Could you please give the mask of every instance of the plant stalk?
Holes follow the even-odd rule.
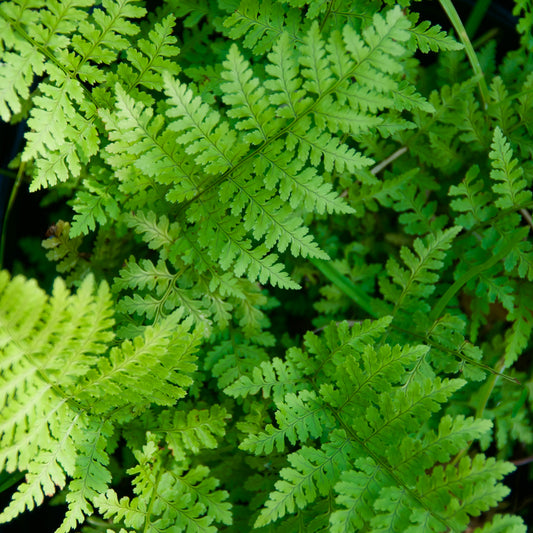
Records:
[[[483,71],[476,53],[473,47],[467,32],[451,0],[439,0],[441,5],[451,22],[461,42],[465,48],[466,53],[474,73],[478,79],[478,84],[484,108],[487,109],[490,98],[486,82]]]

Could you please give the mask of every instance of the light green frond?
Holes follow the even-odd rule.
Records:
[[[286,9],[278,2],[270,0],[247,0],[241,2],[238,8],[234,10],[230,16],[224,20],[224,26],[229,29],[228,34],[233,40],[244,36],[243,44],[257,55],[262,55],[269,51],[280,35],[285,32],[294,40],[302,41],[299,36],[301,29],[300,14],[299,10],[291,9]]]
[[[214,404],[210,409],[165,410],[158,416],[157,425],[151,430],[156,434],[161,435],[172,451],[174,457],[179,461],[185,460],[189,451],[196,454],[203,449],[215,449],[218,445],[218,439],[224,435],[227,421],[231,416],[224,408]]]
[[[178,74],[180,69],[177,63],[173,60],[179,53],[179,48],[176,44],[177,40],[172,34],[176,21],[175,16],[171,14],[164,18],[160,23],[156,23],[153,28],[148,34],[148,39],[140,39],[137,43],[138,49],[132,48],[128,48],[126,52],[129,63],[137,70],[136,75],[129,85],[127,92],[137,85],[141,85],[146,88],[152,90],[162,90],[163,86],[162,73],[167,72],[174,76]]]
[[[19,54],[7,52],[3,54],[5,63],[0,71],[0,117],[4,122],[8,122],[12,116],[21,112],[23,102],[29,98],[30,94],[30,87],[33,80],[34,74],[41,75],[43,70],[43,56],[28,44],[24,42],[20,47],[27,49]]]
[[[117,100],[117,114],[104,110],[100,112],[113,143],[107,146],[106,159],[117,172],[118,177],[127,180],[130,176],[130,165],[133,164],[142,173],[164,186],[159,194],[166,194],[167,185],[172,185],[172,201],[178,202],[190,198],[196,194],[198,185],[194,174],[195,170],[177,142],[177,135],[164,126],[164,121],[161,115],[153,117],[153,111],[128,95],[118,84],[116,88]]]
[[[287,33],[282,33],[273,48],[273,50],[268,56],[270,63],[265,66],[267,73],[272,77],[265,82],[265,86],[270,92],[269,97],[270,101],[276,108],[276,115],[283,118],[295,118],[308,106],[308,101],[304,98],[307,92],[301,88],[302,82],[298,76],[299,72],[298,64],[295,58],[295,54],[293,45]]]
[[[196,163],[212,174],[222,173],[232,167],[233,160],[247,151],[247,144],[237,143],[237,136],[227,122],[221,120],[219,113],[211,109],[208,104],[202,103],[200,96],[194,96],[191,90],[184,84],[171,78],[169,74],[164,74],[165,92],[169,98],[168,103],[170,107],[167,112],[168,116],[175,119],[170,124],[170,129],[178,133],[176,141],[186,147],[187,153],[194,155]]]
[[[83,522],[86,516],[90,516],[94,512],[93,504],[98,496],[106,492],[111,481],[111,474],[108,468],[109,460],[109,455],[106,449],[107,441],[111,437],[113,430],[112,424],[106,419],[100,420],[96,417],[92,417],[86,424],[79,427],[76,445],[78,449],[78,455],[72,476],[73,478],[68,487],[69,491],[66,497],[68,508],[65,518],[56,533],[67,533]]]
[[[267,139],[279,127],[274,119],[274,110],[271,106],[263,88],[259,83],[258,79],[254,77],[249,63],[242,57],[236,45],[232,45],[227,58],[223,65],[222,78],[228,82],[220,86],[224,93],[223,101],[232,107],[228,112],[228,116],[238,120],[236,124],[237,129],[247,131],[244,139],[251,144],[259,144]]]
[[[83,80],[83,65],[88,64],[89,60],[98,63],[104,63],[108,64],[114,61],[120,51],[129,47],[129,41],[125,36],[135,35],[138,31],[138,27],[128,19],[134,19],[142,17],[147,11],[140,6],[138,0],[102,0],[103,9],[94,10],[91,21],[83,21],[79,27],[79,32],[72,40],[73,48],[83,59],[78,71]]]

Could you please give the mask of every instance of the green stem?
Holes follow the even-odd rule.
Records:
[[[473,4],[474,6],[471,12],[465,25],[466,31],[469,37],[473,38],[479,27],[491,3],[491,0],[479,0]]]
[[[0,269],[3,268],[5,248],[7,235],[7,228],[9,216],[15,202],[16,197],[20,186],[22,182],[22,177],[24,173],[25,166],[25,162],[22,162],[19,167],[17,173],[14,185],[13,186],[6,209],[3,222],[2,228],[2,232],[0,238]]]
[[[451,22],[458,36],[465,48],[466,53],[474,73],[478,79],[479,88],[485,109],[487,109],[489,100],[490,100],[487,84],[477,56],[463,24],[451,0],[439,0],[441,5]]]
[[[15,471],[17,472],[10,473],[2,472],[0,475],[0,493],[4,492],[12,486],[17,483],[25,477],[25,472]]]
[[[17,173],[14,172],[6,169],[0,169],[0,174],[8,177],[15,180],[17,177]]]
[[[520,231],[514,238],[509,240],[502,248],[499,252],[483,263],[476,265],[463,274],[459,279],[455,281],[441,297],[432,311],[430,315],[430,320],[434,322],[439,318],[450,301],[455,295],[468,281],[494,265],[508,255],[511,250],[515,247],[518,242],[524,238],[524,232]]]
[[[372,318],[378,318],[378,313],[372,309],[370,297],[360,289],[350,280],[341,273],[329,262],[322,260],[310,258],[310,261],[335,285],[347,296],[351,299]],[[503,374],[492,368],[461,353],[460,351],[451,349],[434,342],[425,335],[417,333],[412,330],[406,330],[391,323],[390,327],[406,335],[418,338],[428,345],[435,348],[453,355],[461,360],[478,367],[496,376],[498,376],[516,384],[522,384],[517,379]],[[472,276],[491,266],[505,255],[514,245],[516,240],[511,241],[511,246],[507,246],[499,254],[488,261],[472,269],[467,273],[472,273]],[[439,300],[439,304],[444,301],[443,299],[449,291]],[[453,287],[457,286],[457,282],[451,286]],[[449,298],[453,297],[452,293]]]
[[[374,318],[378,318],[376,312],[372,309],[369,296],[365,293],[350,280],[339,272],[332,264],[331,261],[327,261],[314,258],[309,259],[324,275],[346,295],[350,298],[362,309],[369,315]]]
[[[476,418],[482,418],[485,409],[489,401],[495,386],[498,375],[493,374],[485,385],[485,389],[483,395],[483,397],[476,410]],[[503,372],[505,369],[505,365],[501,365],[500,371]]]

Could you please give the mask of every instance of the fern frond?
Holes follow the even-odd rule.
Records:
[[[0,73],[0,117],[4,122],[8,122],[12,116],[21,112],[23,102],[30,97],[30,88],[35,75],[40,76],[43,72],[43,64],[44,60],[41,54],[27,43],[20,44],[21,49],[20,54],[5,52],[3,55],[5,62]],[[0,32],[7,31],[3,28]]]
[[[341,472],[347,468],[349,464],[348,457],[353,448],[350,440],[340,429],[330,433],[330,440],[325,443],[323,450],[306,447],[302,447],[299,451],[289,455],[288,459],[291,466],[280,471],[282,479],[276,482],[276,491],[271,494],[254,525],[258,527],[263,526],[299,509],[304,508],[319,495],[326,496],[339,478]]]
[[[110,293],[105,283],[96,290],[92,278],[87,277],[75,295],[70,295],[62,281],[56,279],[52,296],[48,298],[36,285],[20,277],[10,280],[6,273],[0,275],[0,300],[7,298],[12,302],[19,302],[18,308],[3,304],[1,316],[3,339],[0,357],[2,376],[0,404],[4,406],[0,420],[0,437],[2,444],[0,464],[11,471],[16,469],[29,471],[26,482],[20,485],[11,503],[0,516],[0,520],[5,521],[43,501],[44,494],[53,495],[57,486],[64,487],[67,475],[75,479],[68,484],[79,497],[74,495],[69,510],[74,524],[83,513],[92,511],[86,500],[104,488],[110,478],[108,471],[100,467],[106,464],[105,454],[92,463],[95,449],[89,450],[84,444],[90,434],[89,426],[95,422],[84,415],[82,407],[72,394],[76,382],[90,371],[113,337],[109,329],[112,325]],[[10,309],[19,309],[13,316]]]
[[[334,168],[339,172],[346,171],[353,174],[357,170],[370,164],[371,160],[365,157],[343,144],[326,132],[321,131],[319,128],[310,128],[310,120],[302,119],[296,127],[292,128],[287,138],[286,145],[288,150],[293,151],[298,144],[298,158],[305,163],[309,157],[311,164],[316,167],[323,160],[324,167],[326,171],[331,172]]]
[[[430,235],[424,240],[416,239],[414,245],[417,256],[403,246],[399,253],[409,270],[403,268],[391,257],[387,263],[387,267],[392,279],[402,290],[395,288],[387,281],[381,280],[380,286],[386,298],[395,304],[395,309],[407,308],[414,309],[421,305],[421,301],[434,291],[435,283],[439,275],[434,271],[442,268],[446,250],[450,248],[452,241],[461,230],[460,226],[456,226],[443,231],[439,231],[435,236]],[[426,306],[426,311],[430,309]]]
[[[467,229],[471,229],[475,224],[479,224],[484,222],[494,215],[494,210],[490,204],[491,200],[490,196],[485,192],[483,192],[484,184],[480,179],[475,180],[479,174],[479,166],[473,166],[467,172],[463,181],[458,186],[452,185],[449,191],[450,196],[458,197],[450,202],[450,206],[455,210],[464,214],[455,218],[456,223],[461,225]]]
[[[496,127],[493,138],[492,149],[488,156],[492,159],[492,165],[491,178],[497,182],[502,182],[493,185],[492,189],[499,197],[496,201],[496,206],[502,209],[518,207],[528,202],[532,199],[531,191],[525,189],[527,185],[527,181],[522,177],[523,173],[522,168],[516,168],[518,164],[517,160],[513,159],[513,153],[500,128]]]
[[[142,450],[135,450],[135,456],[139,464],[127,471],[135,476],[133,480],[134,490],[137,495],[133,498],[124,497],[119,500],[115,491],[111,490],[100,495],[97,501],[98,508],[104,517],[114,519],[118,525],[123,521],[126,526],[149,531],[159,531],[170,522],[177,531],[191,530],[213,533],[217,530],[212,524],[213,521],[229,524],[233,521],[226,501],[228,494],[224,491],[217,490],[218,481],[210,477],[208,468],[200,465],[185,472],[183,468],[175,466],[169,470],[165,470],[163,464],[166,452],[159,450],[153,436],[149,435],[149,440]]]
[[[233,272],[239,277],[246,273],[247,277],[252,281],[258,279],[262,283],[269,283],[282,288],[299,288],[298,284],[294,282],[284,270],[282,265],[277,262],[278,257],[275,253],[270,253],[266,245],[262,243],[254,247],[249,239],[245,239],[245,230],[241,223],[240,217],[228,216],[221,218],[213,216],[216,212],[206,208],[204,212],[206,219],[203,225],[200,242],[208,251],[209,255],[217,260],[224,271],[232,267]],[[304,235],[301,242],[294,238],[295,245],[305,247],[310,241],[315,251],[317,247],[308,234],[306,228],[301,226],[300,233]],[[286,233],[282,242],[287,247],[286,239],[291,238]],[[218,204],[212,203],[214,209],[221,208]],[[278,226],[278,236],[284,228]],[[195,214],[198,216],[198,209]],[[207,226],[205,222],[210,222]]]
[[[149,260],[143,260],[140,265],[131,260],[120,273],[121,277],[114,286],[119,289],[132,289],[139,288],[143,291],[132,296],[126,295],[122,297],[118,304],[118,310],[126,314],[136,313],[141,316],[145,316],[155,323],[168,318],[177,322],[185,315],[191,317],[195,324],[203,329],[208,330],[211,324],[205,304],[201,300],[201,296],[197,290],[182,288],[177,283],[180,273],[171,273],[163,261],[154,266]]]
[[[258,158],[254,162],[254,170],[256,174],[264,176],[266,186],[270,190],[278,185],[280,198],[294,208],[302,206],[307,210],[319,213],[353,213],[352,209],[332,188],[331,184],[325,183],[314,168],[305,166],[303,161],[286,150],[283,142],[272,143],[268,150],[260,153]]]
[[[42,241],[42,245],[47,251],[46,256],[49,260],[58,262],[56,266],[57,271],[67,275],[66,281],[69,285],[73,284],[74,280],[83,279],[89,272],[89,263],[83,256],[79,249],[83,239],[81,236],[70,238],[70,223],[59,220],[56,224],[51,227],[52,234],[46,239]]]
[[[418,473],[436,463],[447,464],[453,456],[467,446],[469,442],[482,437],[490,430],[492,424],[489,420],[483,419],[466,418],[459,416],[452,418],[449,414],[441,418],[437,432],[429,431],[425,433],[422,440],[417,437],[405,436],[398,449],[399,453],[391,458],[391,463],[394,469],[409,483],[414,483]]]
[[[301,377],[297,371],[290,363],[285,363],[280,358],[275,358],[270,362],[264,362],[254,368],[252,376],[243,375],[229,386],[224,389],[225,393],[233,397],[245,397],[250,394],[257,394],[260,390],[265,398],[272,396],[275,401],[281,400],[287,392],[293,391],[293,384],[298,382]]]
[[[153,433],[161,435],[172,451],[174,457],[179,461],[185,460],[189,451],[196,454],[201,450],[205,448],[211,449],[216,448],[218,444],[217,437],[222,437],[225,433],[226,420],[230,418],[230,414],[224,408],[214,404],[210,409],[166,410],[158,416],[156,426],[149,428]]]
[[[141,211],[135,214],[125,215],[124,220],[136,233],[140,235],[150,248],[154,250],[159,250],[160,259],[164,261],[168,258],[170,249],[176,239],[179,232],[179,226],[176,222],[170,223],[167,217],[164,215],[158,218],[156,214],[152,211]]]
[[[228,81],[220,87],[224,91],[223,101],[232,107],[228,112],[228,116],[239,120],[236,125],[237,129],[248,131],[243,139],[251,144],[259,144],[267,140],[278,127],[275,119],[274,110],[270,105],[269,101],[265,94],[264,88],[259,85],[259,80],[253,76],[250,65],[241,55],[236,45],[232,45],[230,49],[226,60],[223,64],[222,78]]]
[[[188,153],[195,155],[195,162],[211,174],[217,174],[222,173],[231,168],[234,159],[244,154],[248,148],[248,144],[237,143],[237,136],[226,121],[222,121],[218,112],[214,111],[206,104],[202,102],[200,97],[194,95],[188,87],[177,80],[171,78],[170,74],[164,73],[165,91],[168,97],[169,110],[167,112],[168,116],[175,119],[169,125],[170,130],[177,132],[176,142],[186,146]]]
[[[225,340],[213,348],[209,353],[205,362],[205,368],[211,371],[212,375],[217,378],[219,386],[223,388],[227,387],[234,383],[242,377],[247,376],[252,376],[254,372],[257,373],[256,369],[261,363],[269,361],[268,355],[264,347],[258,341],[258,339],[243,339],[240,335],[229,340]],[[266,346],[271,346],[273,342],[271,339]]]
[[[282,33],[273,46],[272,51],[268,56],[270,62],[266,67],[266,71],[272,77],[265,82],[265,86],[270,92],[269,98],[272,105],[277,107],[276,114],[283,118],[296,118],[308,106],[308,102],[305,98],[307,92],[301,88],[302,84],[302,80],[298,77],[299,69],[295,55],[294,48],[289,38],[288,33]]]
[[[99,420],[96,416],[88,421],[76,443],[79,455],[72,475],[73,479],[69,484],[69,490],[66,497],[68,508],[64,519],[56,533],[67,533],[83,522],[86,516],[90,516],[94,509],[92,504],[100,494],[105,493],[111,481],[111,474],[108,468],[109,456],[106,450],[107,442],[113,431],[112,425],[107,419]]]
[[[285,32],[294,40],[301,41],[299,34],[306,27],[302,25],[300,11],[295,9],[286,9],[280,3],[270,0],[260,2],[256,0],[247,0],[241,2],[239,6],[224,22],[229,37],[236,39],[244,36],[243,45],[251,49],[255,55],[263,55],[269,50],[280,35]]]
[[[119,52],[129,47],[129,41],[125,36],[135,35],[138,31],[138,27],[129,20],[139,18],[146,14],[146,10],[140,6],[138,0],[102,0],[103,9],[94,10],[92,14],[92,21],[83,21],[79,28],[79,34],[75,35],[72,40],[73,48],[83,60],[77,70],[78,74],[83,81],[105,81],[94,77],[94,70],[89,68],[90,62],[110,64],[115,60]]]
[[[167,193],[167,184],[173,184],[169,194],[175,202],[191,199],[198,191],[197,179],[194,174],[196,170],[184,156],[177,141],[177,135],[164,126],[164,121],[161,115],[154,117],[152,109],[134,100],[117,84],[116,91],[116,112],[112,114],[104,109],[100,113],[108,130],[110,138],[113,142],[107,147],[107,160],[116,171],[118,177],[125,180],[132,179],[128,167],[132,164],[145,175],[163,185],[161,194]],[[124,157],[125,153],[130,155]]]
[[[162,72],[168,72],[175,77],[181,70],[174,59],[179,53],[179,48],[176,44],[177,40],[172,34],[173,29],[176,22],[175,16],[171,14],[166,17],[160,22],[156,23],[153,28],[148,34],[148,39],[141,39],[136,43],[138,48],[128,48],[126,54],[129,62],[137,71],[128,84],[126,92],[130,93],[133,88],[140,85],[150,90],[162,90],[163,85]],[[120,63],[118,71],[119,79],[123,81],[127,79],[124,63]]]
[[[93,511],[94,501],[108,490],[111,479],[109,468],[109,451],[118,424],[131,419],[132,408],[142,412],[154,404],[168,407],[184,396],[192,381],[190,374],[196,370],[194,352],[202,335],[198,330],[190,334],[190,321],[170,328],[168,321],[144,330],[143,335],[108,350],[108,344],[113,340],[110,293],[105,282],[97,289],[91,277],[87,277],[73,296],[68,292],[63,282],[57,279],[51,298],[33,284],[19,277],[12,280],[3,271],[0,275],[0,302],[4,302],[0,316],[0,367],[2,371],[0,404],[4,406],[0,420],[0,465],[5,469],[27,471],[26,481],[19,486],[10,505],[0,515],[0,521],[6,521],[42,502],[45,495],[53,495],[57,487],[66,487],[67,513],[58,531],[65,533],[82,523]],[[212,492],[215,516],[220,503],[213,484],[202,474],[192,485],[196,486],[196,500],[209,499]],[[220,434],[226,413],[214,411],[212,415],[219,418],[209,423],[214,434]],[[202,436],[203,445],[214,446],[212,437]],[[20,303],[14,307],[5,305],[5,298]],[[188,449],[195,446],[194,440],[189,440]]]
[[[521,518],[516,516],[507,514],[503,515],[496,515],[490,522],[486,522],[482,527],[478,529],[478,533],[527,533],[527,527],[523,522]]]
[[[440,50],[453,51],[459,50],[463,48],[462,44],[458,42],[452,37],[444,32],[439,25],[430,25],[430,21],[424,20],[411,28],[410,31],[416,44],[416,46],[421,52],[426,53],[430,51],[436,52]]]
[[[473,463],[455,465],[451,460],[470,440],[482,437],[492,428],[489,421],[447,416],[442,418],[437,432],[428,431],[426,424],[457,390],[465,385],[465,380],[438,379],[427,367],[421,376],[414,377],[410,370],[415,366],[420,367],[429,348],[425,346],[405,347],[384,345],[374,349],[372,338],[385,331],[392,318],[388,317],[380,321],[357,324],[352,331],[345,325],[326,327],[324,340],[308,333],[306,347],[319,360],[309,382],[302,377],[298,389],[275,401],[277,428],[268,423],[264,431],[247,428],[251,433],[240,443],[242,448],[258,454],[284,450],[286,438],[298,450],[289,456],[290,467],[280,470],[280,478],[256,521],[256,525],[265,525],[317,502],[318,498],[336,491],[338,508],[329,513],[331,531],[350,531],[367,527],[388,527],[394,530],[413,530],[420,525],[422,517],[436,528],[463,526],[466,515],[477,515],[482,507],[476,503],[480,493],[486,492],[489,501],[502,498],[506,490],[497,482],[512,466],[506,463],[494,463],[483,456],[475,456]],[[437,489],[439,504],[433,491],[422,485],[429,469],[438,472],[447,463],[447,489]],[[291,349],[287,354],[292,363],[309,369],[305,355],[300,349]],[[464,479],[464,497],[455,498],[455,480]],[[476,482],[477,472],[487,478],[486,491]],[[450,510],[462,508],[457,518]],[[308,447],[311,439],[316,447]]]
[[[508,317],[512,321],[512,325],[506,334],[505,355],[505,367],[510,368],[522,353],[527,346],[533,330],[533,324],[531,320],[532,312],[529,299],[531,293],[528,285],[520,288],[515,297],[515,304],[511,312]]]
[[[329,430],[335,428],[335,423],[331,415],[312,391],[301,390],[298,395],[289,392],[284,400],[275,402],[277,406],[276,417],[279,429],[270,424],[265,427],[265,432],[249,436],[240,443],[240,448],[258,455],[263,454],[270,454],[275,446],[278,452],[285,451],[285,438],[293,445],[298,441],[305,442],[310,438],[317,439],[322,436]]]
[[[104,408],[109,410],[109,402],[116,403],[115,408],[127,405],[141,407],[147,407],[151,402],[162,406],[171,405],[187,394],[184,388],[190,386],[192,382],[190,375],[196,369],[194,352],[200,337],[199,332],[192,336],[186,334],[191,325],[186,323],[174,328],[174,333],[164,322],[155,327],[146,327],[143,337],[136,337],[133,342],[124,341],[121,346],[112,348],[108,359],[101,359],[95,371],[87,376],[87,380],[81,383],[77,395],[89,402],[96,402],[92,408],[95,413]],[[97,401],[104,397],[108,400],[107,406],[100,406]]]
[[[439,509],[452,526],[460,530],[464,529],[469,523],[468,514],[476,516],[502,498],[508,493],[508,489],[496,482],[515,469],[511,463],[498,462],[493,458],[486,458],[481,455],[477,455],[472,459],[464,455],[457,465],[450,464],[445,467],[437,466],[429,476],[421,476],[418,481],[417,488],[427,501],[431,503],[435,509]],[[428,513],[415,513],[413,517],[416,524],[427,523]],[[450,502],[449,493],[456,495],[457,500],[453,503]],[[434,519],[429,521],[434,523]]]

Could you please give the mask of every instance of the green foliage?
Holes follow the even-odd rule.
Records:
[[[42,244],[59,275],[48,295],[35,281],[0,271],[0,461],[3,488],[20,481],[0,520],[7,523],[59,492],[67,513],[58,531],[205,532],[217,531],[342,532],[526,531],[523,520],[501,504],[509,492],[502,479],[533,452],[530,339],[533,328],[533,248],[530,241],[533,170],[532,8],[529,2],[515,2],[519,49],[495,54],[495,40],[475,51],[460,30],[461,42],[417,13],[417,3],[388,1],[166,0],[155,8],[138,0],[11,0],[0,3],[0,119],[14,123],[27,121],[26,142],[16,162],[32,190],[49,189],[47,202],[62,201]]]

